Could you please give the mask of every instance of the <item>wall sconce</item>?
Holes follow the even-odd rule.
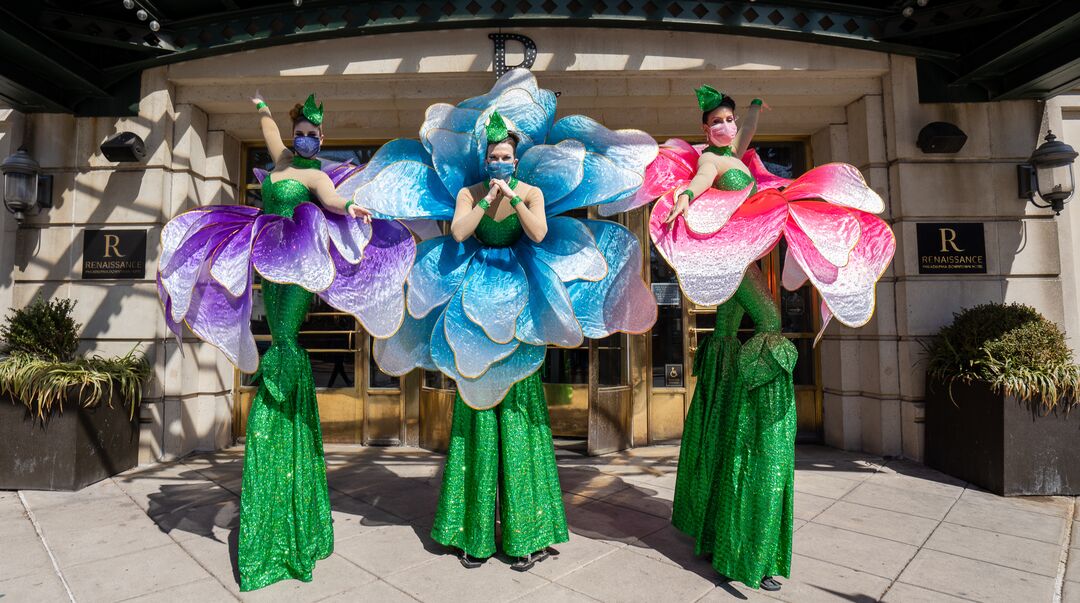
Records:
[[[4,160],[0,165],[3,178],[3,201],[7,210],[15,215],[16,219],[21,222],[29,211],[33,215],[39,213],[41,208],[52,208],[52,175],[44,175],[40,173],[40,165],[32,158],[24,147],[20,147],[15,153]]]
[[[1029,163],[1017,165],[1019,197],[1028,199],[1037,208],[1052,208],[1055,213],[1059,215],[1067,201],[1074,193],[1074,178],[1072,165],[1078,154],[1071,146],[1056,139],[1052,132],[1048,132],[1043,143],[1033,153],[1029,159]],[[1036,194],[1043,200],[1043,205],[1036,201]]]
[[[967,135],[956,125],[946,122],[931,122],[922,128],[917,137],[916,145],[925,153],[957,153],[962,149],[967,140]]]

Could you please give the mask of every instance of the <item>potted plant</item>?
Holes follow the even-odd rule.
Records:
[[[138,458],[138,428],[136,411],[151,371],[147,360],[134,349],[125,356],[109,358],[99,356],[83,357],[77,355],[79,326],[72,318],[73,300],[45,301],[39,297],[28,307],[11,312],[0,329],[0,447],[0,489],[75,490],[135,466]]]
[[[1080,413],[1071,413],[1080,383],[1080,371],[1060,329],[1031,307],[1019,304],[985,304],[964,310],[926,346],[928,365],[925,422],[926,464],[1001,495],[1080,495]]]

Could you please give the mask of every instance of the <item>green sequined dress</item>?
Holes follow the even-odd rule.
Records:
[[[684,428],[672,514],[672,525],[695,539],[695,553],[712,556],[713,567],[722,575],[757,589],[763,576],[790,576],[793,517],[794,443],[796,428],[795,398],[792,373],[798,350],[781,334],[779,313],[760,270],[751,266],[733,299],[717,308],[715,333],[699,342],[694,368],[698,380]],[[717,187],[739,191],[749,185],[749,176],[738,170],[729,170],[718,178]],[[745,311],[755,323],[755,335],[741,346],[736,335]]]
[[[251,591],[284,579],[310,581],[316,561],[328,557],[333,551],[333,533],[322,441],[314,382],[308,355],[299,345],[297,336],[313,295],[301,287],[263,281],[263,298],[272,338],[271,346],[261,358],[259,371],[255,377],[258,387],[248,417],[241,503],[238,560],[241,591]],[[291,217],[296,206],[309,200],[308,188],[298,180],[286,179],[274,182],[268,177],[263,181],[262,194],[265,212]]]
[[[454,403],[449,447],[437,511],[431,535],[436,542],[462,550],[473,558],[488,558],[497,551],[495,527],[497,506],[501,527],[501,549],[508,556],[523,557],[569,539],[543,385],[537,372],[513,386],[499,405],[487,410],[472,409],[458,395]],[[486,246],[507,246],[513,244],[523,233],[516,213],[500,221],[484,216],[474,234]]]

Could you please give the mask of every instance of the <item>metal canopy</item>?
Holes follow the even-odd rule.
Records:
[[[261,47],[326,38],[471,27],[502,27],[520,30],[532,26],[647,28],[777,38],[903,54],[918,57],[920,101],[929,102],[1046,98],[1080,84],[1080,4],[1072,0],[929,0],[921,7],[916,0],[748,2],[719,2],[699,0],[388,0],[369,2],[306,0],[297,8],[292,0],[135,0],[136,9],[125,9],[122,0],[42,0],[7,4],[0,8],[0,99],[22,111],[63,111],[89,115],[129,113],[138,101],[139,75],[147,67]],[[139,7],[147,12],[145,21],[137,17]],[[156,21],[160,30],[152,32],[151,21]]]

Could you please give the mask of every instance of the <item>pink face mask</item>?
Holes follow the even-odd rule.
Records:
[[[737,132],[737,125],[733,122],[720,122],[713,125],[709,129],[709,140],[711,144],[718,146],[727,146],[731,144]]]

